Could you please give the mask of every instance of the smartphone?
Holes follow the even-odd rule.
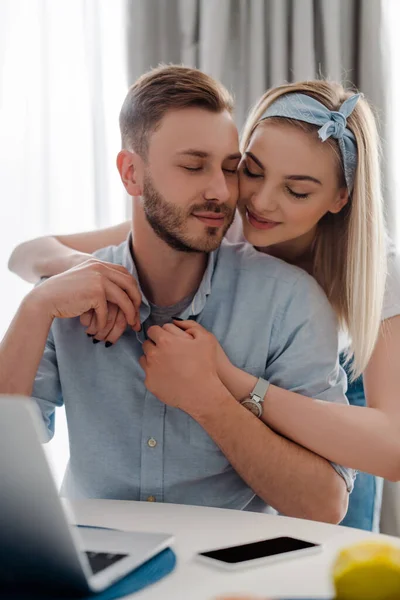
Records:
[[[323,548],[322,544],[318,544],[290,537],[279,537],[247,544],[217,549],[200,553],[197,556],[198,559],[209,564],[226,569],[231,570],[253,567],[273,562],[287,558],[306,556],[313,553],[320,552]]]

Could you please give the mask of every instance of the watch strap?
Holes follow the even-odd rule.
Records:
[[[270,382],[262,378],[258,378],[258,380],[254,388],[250,394],[250,398],[253,399],[258,402],[263,402],[267,392],[270,385]]]

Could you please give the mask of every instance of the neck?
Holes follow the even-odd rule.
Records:
[[[260,251],[271,255],[281,259],[289,263],[302,268],[310,272],[312,271],[312,253],[313,243],[315,239],[316,231],[316,227],[314,229],[299,237],[288,241],[262,248],[256,248]]]
[[[207,253],[187,253],[178,251],[171,248],[157,236],[149,224],[142,208],[138,202],[133,202],[133,220],[132,224],[133,240],[133,253],[141,287],[148,300],[159,306],[171,306],[177,303],[198,289],[207,266]]]

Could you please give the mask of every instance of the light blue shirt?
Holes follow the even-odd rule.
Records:
[[[165,405],[145,388],[143,372],[139,364],[145,334],[128,329],[114,346],[108,349],[102,344],[93,344],[77,318],[54,320],[32,392],[42,412],[49,440],[54,432],[54,409],[65,404],[70,442],[70,459],[61,492],[69,497],[144,500],[262,511],[269,509],[237,473],[204,429],[185,412]],[[338,362],[338,332],[336,319],[324,294],[315,281],[302,270],[256,251],[248,244],[230,244],[224,241],[220,249],[211,254],[202,282],[190,305],[179,316],[185,319],[192,316],[217,338],[232,362],[249,373],[266,378],[275,385],[312,397],[334,402],[346,403],[346,377]],[[96,252],[98,258],[124,266],[138,279],[128,241],[117,247],[109,247]],[[351,470],[333,464],[351,490],[354,475]],[[148,317],[151,308],[143,293],[140,314],[142,324]]]

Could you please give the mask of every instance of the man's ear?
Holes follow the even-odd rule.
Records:
[[[133,197],[142,196],[143,169],[143,162],[140,156],[136,153],[123,149],[118,154],[116,163],[121,179],[128,194]]]
[[[344,206],[348,203],[349,199],[349,193],[347,188],[341,188],[338,193],[332,204],[331,208],[329,210],[330,213],[336,214],[340,212]]]

